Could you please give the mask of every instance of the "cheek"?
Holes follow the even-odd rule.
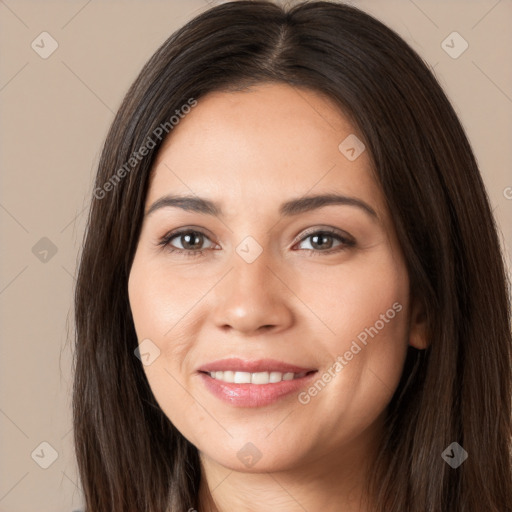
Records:
[[[136,257],[130,273],[128,287],[130,304],[138,339],[151,338],[161,345],[160,350],[173,350],[173,344],[163,343],[171,338],[175,340],[191,320],[193,315],[197,322],[197,312],[201,308],[193,308],[207,291],[201,280],[181,278],[177,272],[170,273],[161,262]],[[194,310],[194,315],[189,313]]]
[[[162,265],[140,254],[135,257],[130,274],[128,285],[129,300],[138,342],[150,339],[149,351],[153,356],[150,364],[143,364],[143,368],[156,401],[175,426],[182,432],[194,432],[207,419],[198,414],[197,403],[190,393],[186,393],[187,381],[183,373],[187,356],[200,328],[198,317],[201,313],[201,307],[194,307],[207,290],[200,280],[180,278],[177,272],[172,273]],[[193,420],[182,411],[194,411]],[[197,441],[189,438],[191,442]]]
[[[147,350],[152,356],[150,364],[142,362],[144,372],[156,401],[173,424],[182,432],[196,432],[189,424],[189,420],[184,411],[193,411],[197,405],[189,393],[185,393],[179,369],[189,347],[180,341],[180,334],[187,319],[186,312],[197,299],[190,287],[182,287],[177,291],[175,275],[172,280],[166,278],[164,269],[155,264],[136,255],[131,270],[128,285],[129,298],[135,329],[139,343],[148,343],[142,340],[150,340]],[[195,413],[194,420],[198,426],[202,421]],[[189,438],[192,443],[198,440]],[[167,342],[172,339],[172,343]]]
[[[361,342],[368,336],[367,328],[374,332],[375,323],[381,338],[391,338],[402,341],[405,334],[409,296],[409,282],[406,270],[400,259],[395,259],[392,252],[384,245],[382,250],[368,256],[358,258],[346,265],[331,266],[327,272],[321,267],[310,267],[305,271],[297,273],[297,294],[317,315],[327,329],[326,334],[326,343],[330,348],[329,352],[339,352],[350,347],[350,342],[360,336]]]
[[[382,251],[366,261],[362,258],[352,265],[333,267],[328,277],[322,272],[311,272],[305,277],[300,278],[301,288],[299,295],[319,317],[327,328],[322,330],[325,334],[320,340],[318,352],[322,354],[322,361],[329,374],[324,377],[330,382],[325,386],[331,391],[311,391],[314,396],[304,397],[304,401],[317,402],[317,407],[349,413],[355,418],[370,418],[382,411],[393,395],[401,375],[408,344],[409,282],[406,270],[400,259],[393,257],[392,251]],[[312,287],[314,281],[317,285]]]

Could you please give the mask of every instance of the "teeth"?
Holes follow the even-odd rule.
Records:
[[[242,384],[247,383],[255,384],[259,385],[273,383],[300,378],[306,375],[306,372],[296,374],[289,372],[290,373],[274,372],[259,372],[255,373],[232,371],[216,371],[214,372],[209,372],[209,374],[212,378],[229,383],[238,383]]]

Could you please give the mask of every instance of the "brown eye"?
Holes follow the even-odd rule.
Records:
[[[301,239],[300,243],[310,239],[310,248],[306,247],[301,249],[309,251],[312,253],[322,253],[329,254],[346,249],[355,245],[355,241],[350,237],[342,232],[339,232],[335,230],[318,230],[309,233]],[[340,242],[335,246],[335,241]]]
[[[171,252],[181,253],[188,255],[194,255],[201,254],[205,248],[203,245],[205,240],[209,240],[205,234],[196,230],[187,229],[176,232],[172,232],[164,236],[158,244],[166,248]],[[173,245],[177,243],[179,246]]]
[[[203,241],[203,236],[201,233],[192,231],[190,232],[184,232],[172,238],[178,238],[183,246],[183,249],[190,250],[196,250],[202,245]]]

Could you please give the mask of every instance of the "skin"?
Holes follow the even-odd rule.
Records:
[[[166,194],[187,194],[218,201],[225,216],[219,217],[173,207],[160,208],[145,216],[129,280],[129,297],[139,343],[148,337],[160,350],[160,356],[144,369],[156,399],[172,423],[199,451],[202,464],[200,511],[240,512],[372,511],[372,502],[363,489],[378,447],[386,408],[399,382],[408,344],[425,349],[425,329],[421,307],[410,300],[408,275],[385,200],[373,175],[367,150],[352,162],[337,148],[342,140],[358,131],[331,101],[318,93],[281,84],[261,84],[245,91],[210,93],[176,126],[160,151],[153,170],[145,211]],[[303,405],[295,393],[262,408],[235,407],[220,400],[206,389],[196,369],[205,363],[232,356],[250,360],[272,358],[325,373],[351,346],[357,335],[377,322],[396,302],[403,308],[379,330],[315,397]],[[362,200],[376,212],[375,217],[358,206],[333,204],[292,216],[280,216],[278,210],[283,201],[323,193],[337,193]],[[166,234],[183,226],[205,233],[203,238],[174,237],[169,245],[179,250],[203,249],[203,253],[195,256],[173,253],[158,243]],[[249,264],[235,250],[248,235],[255,239],[263,251]],[[262,458],[249,468],[236,455],[249,441],[258,448]],[[327,228],[339,230],[344,240],[328,235],[324,242],[313,234]],[[347,235],[354,243],[346,244]]]

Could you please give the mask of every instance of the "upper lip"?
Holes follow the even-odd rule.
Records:
[[[229,371],[237,371],[253,373],[262,372],[266,371],[270,372],[274,371],[284,373],[301,373],[313,371],[317,370],[314,368],[301,367],[272,359],[248,360],[244,360],[237,358],[227,358],[208,363],[198,368],[198,372]]]

